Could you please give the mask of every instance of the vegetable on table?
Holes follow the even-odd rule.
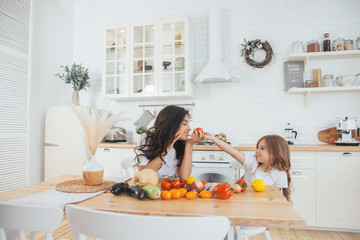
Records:
[[[197,196],[197,192],[193,191],[189,191],[186,195],[186,198],[190,200],[195,199]]]
[[[142,191],[143,189],[145,193],[145,197],[150,198],[148,199],[152,199],[154,200],[159,198],[161,194],[161,193],[160,189],[157,186],[147,185],[143,187],[142,186]]]
[[[200,198],[212,198],[212,193],[209,191],[201,191],[199,194]]]
[[[134,174],[134,184],[137,186],[142,187],[148,185],[158,186],[158,176],[156,172],[154,170],[150,169],[144,169],[141,171],[139,171]]]
[[[129,186],[126,190],[126,192],[129,196],[134,197],[135,197],[140,200],[142,200],[144,198],[145,194],[144,190],[143,190],[140,188],[136,186]]]
[[[129,186],[130,185],[126,182],[118,182],[120,183],[116,183],[110,188],[110,192],[115,195],[117,196],[121,194],[122,193],[124,193]]]
[[[162,191],[161,194],[162,199],[169,200],[167,199],[171,199],[171,195],[170,191]]]
[[[238,193],[241,192],[241,188],[239,184],[231,184],[231,189],[232,189],[234,193]]]
[[[266,189],[266,185],[264,181],[260,179],[257,179],[253,181],[252,184],[252,188],[257,192],[261,192],[265,190]]]
[[[200,180],[196,180],[194,181],[189,185],[186,187],[187,192],[188,191],[197,191],[195,192],[200,193],[205,187],[201,181]]]
[[[241,187],[241,192],[245,191],[248,186],[247,182],[243,179],[239,179],[236,183],[237,184]]]
[[[233,189],[232,191],[230,187],[231,187],[229,183],[220,183],[216,185],[214,189],[214,193],[215,193],[217,198],[220,199],[224,200],[230,198],[233,194]]]

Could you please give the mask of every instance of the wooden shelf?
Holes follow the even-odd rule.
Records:
[[[288,91],[288,93],[302,93],[307,94],[305,93],[320,92],[325,92],[344,91],[358,91],[360,90],[360,86],[337,86],[335,87],[323,87],[305,88],[290,88]]]
[[[323,52],[319,52],[299,53],[290,53],[288,59],[289,60],[321,60],[338,59],[355,58],[359,58],[360,56],[360,50],[350,50],[346,51],[339,51]]]

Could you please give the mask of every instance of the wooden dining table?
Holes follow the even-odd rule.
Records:
[[[139,200],[133,197],[123,194],[119,196],[115,196],[108,191],[89,199],[76,203],[79,206],[92,209],[112,212],[158,216],[225,216],[230,220],[231,225],[250,226],[262,226],[270,228],[295,229],[302,229],[306,227],[304,219],[299,216],[282,194],[275,186],[267,186],[266,190],[262,192],[256,192],[250,187],[244,192],[234,193],[232,197],[226,200],[222,200],[214,198],[208,199],[198,198],[191,200],[185,198],[164,200],[160,198],[156,200],[147,199]],[[19,198],[42,192],[48,190],[54,189],[58,183],[69,180],[78,179],[82,177],[78,175],[64,175],[47,181],[0,193],[0,201],[4,202],[12,199]]]

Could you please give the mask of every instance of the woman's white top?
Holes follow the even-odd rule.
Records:
[[[161,166],[158,170],[157,173],[159,177],[160,180],[169,176],[172,176],[177,175],[178,165],[177,167],[178,161],[178,159],[176,159],[176,150],[173,148],[171,148],[169,152],[167,154],[164,159],[165,163],[164,161]],[[151,161],[144,156],[141,156],[140,158],[140,162],[138,165],[144,166],[148,164]]]
[[[243,165],[245,169],[245,173],[244,178],[250,186],[254,180],[259,179],[263,180],[264,181],[266,185],[274,185],[280,188],[288,188],[288,183],[287,176],[286,172],[282,171],[280,171],[274,167],[273,167],[271,171],[267,172],[262,172],[261,168],[257,168],[259,164],[256,160],[255,156],[247,155],[246,155],[244,164]]]

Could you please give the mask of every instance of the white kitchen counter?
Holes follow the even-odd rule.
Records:
[[[315,151],[336,152],[360,152],[360,146],[337,146],[334,144],[301,144],[297,145],[290,145],[290,150],[293,151]],[[132,142],[128,142],[130,143],[101,143],[98,147],[105,148],[135,148],[137,144],[138,143]],[[255,144],[241,144],[237,146],[233,146],[238,150],[241,151],[250,151],[255,150]],[[221,149],[215,146],[198,146],[194,145],[194,150],[209,151],[217,151]]]

